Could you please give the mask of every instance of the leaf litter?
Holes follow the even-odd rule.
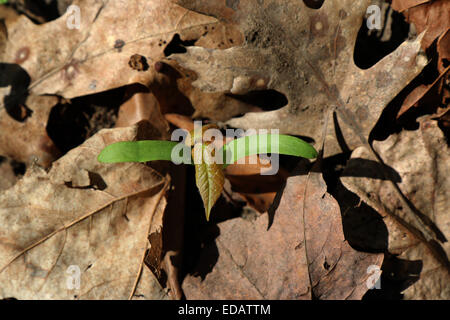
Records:
[[[445,172],[448,138],[445,134],[448,97],[448,22],[445,17],[445,1],[393,1],[391,5],[416,26],[419,36],[406,41],[372,67],[362,70],[354,62],[354,45],[369,1],[327,1],[317,10],[300,1],[238,1],[233,3],[195,0],[110,1],[80,0],[72,2],[84,9],[81,29],[72,31],[66,27],[67,14],[51,21],[25,9],[20,17],[10,7],[0,6],[0,155],[7,159],[0,163],[0,269],[1,298],[36,299],[179,299],[184,295],[188,299],[360,299],[368,294],[369,266],[383,267],[382,283],[388,280],[393,255],[412,263],[420,262],[417,279],[400,290],[406,299],[447,299],[446,283],[448,278],[448,221]],[[175,126],[189,129],[192,119],[206,119],[223,127],[278,129],[283,133],[309,138],[315,146],[321,145],[325,127],[325,159],[353,153],[338,179],[381,216],[389,233],[383,266],[383,251],[373,251],[374,244],[355,247],[345,231],[348,220],[329,190],[334,185],[322,177],[320,162],[283,166],[275,178],[255,178],[260,166],[231,165],[225,172],[225,187],[214,210],[226,213],[193,227],[212,231],[202,242],[203,248],[190,257],[189,238],[192,214],[202,216],[201,199],[193,209],[187,198],[194,177],[184,168],[161,164],[98,164],[95,157],[103,147],[117,140],[168,139]],[[56,107],[79,108],[86,97],[104,97],[113,91],[123,94],[117,116],[105,122],[92,120],[88,134],[64,149],[46,125]],[[395,101],[401,111],[388,120],[397,128],[386,141],[372,141],[371,133],[386,121],[383,115]],[[81,271],[80,289],[67,290],[67,269],[75,264]],[[379,163],[383,179],[371,178],[354,172],[369,172],[371,163]],[[244,204],[257,210],[251,218],[233,213]],[[23,177],[17,173],[15,161],[27,167]],[[427,112],[432,116],[415,123],[418,114]],[[430,112],[424,107],[431,95],[434,109]],[[424,83],[428,69],[438,70]],[[334,113],[333,122],[324,127],[325,119]],[[436,52],[426,58],[423,49]],[[361,205],[361,214],[370,209]]]

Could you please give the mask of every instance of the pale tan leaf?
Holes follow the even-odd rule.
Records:
[[[145,270],[144,257],[149,244],[147,238],[155,211],[163,211],[166,204],[163,196],[168,186],[167,181],[152,169],[142,164],[102,164],[97,161],[97,154],[107,145],[116,141],[133,140],[141,129],[142,123],[132,127],[103,130],[55,162],[48,173],[38,167],[32,167],[16,185],[0,194],[0,298],[14,297],[18,299],[129,299],[138,294],[140,298],[151,299],[167,298],[165,293],[153,275]],[[70,265],[80,270],[80,288],[71,288],[68,284],[70,277]]]
[[[374,160],[368,151],[362,147],[355,150],[344,172],[343,184],[381,214],[389,232],[388,250],[399,258],[409,261],[420,261],[422,265],[417,282],[407,288],[404,292],[406,299],[448,299],[450,295],[449,280],[450,282],[448,257],[450,253],[449,238],[450,240],[450,193],[450,181],[447,176],[450,169],[450,153],[445,141],[445,138],[436,121],[424,116],[419,121],[421,127],[417,131],[403,131],[398,134],[394,134],[384,141],[374,141],[374,147],[384,159],[387,165],[393,168],[398,174],[401,180],[398,184],[401,190],[417,210],[416,216],[412,217],[406,209],[404,204],[394,195],[388,179],[394,179],[388,175],[385,179],[376,178],[371,175],[370,161],[361,163],[360,159]]]
[[[279,129],[281,133],[311,137],[317,143],[321,143],[324,115],[330,107],[337,106],[338,122],[346,143],[351,150],[361,144],[360,134],[366,139],[387,104],[413,79],[417,76],[428,61],[420,52],[420,37],[414,40],[406,41],[393,52],[369,69],[362,70],[354,62],[355,41],[370,1],[325,1],[319,10],[309,9],[303,1],[288,1],[270,0],[261,5],[258,0],[241,1],[237,10],[225,10],[226,4],[222,2],[211,2],[207,4],[200,0],[180,0],[176,2],[190,9],[207,14],[212,14],[237,25],[248,40],[242,45],[223,50],[211,50],[196,46],[187,47],[187,53],[172,55],[183,67],[194,71],[198,76],[192,84],[204,92],[242,95],[256,91],[275,90],[287,97],[287,104],[280,106],[273,100],[268,112],[250,112],[239,118],[234,118],[227,122],[232,126],[247,129]],[[336,129],[330,124],[326,139],[325,156],[337,154],[342,151],[336,137]],[[359,124],[360,130],[345,121],[344,113]]]

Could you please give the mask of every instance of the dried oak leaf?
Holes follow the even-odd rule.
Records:
[[[301,1],[286,1],[272,0],[261,2],[257,0],[240,1],[235,9],[226,8],[225,1],[179,0],[178,3],[189,9],[216,16],[221,20],[237,25],[247,39],[243,45],[223,50],[213,50],[194,46],[188,47],[186,53],[171,56],[185,68],[192,70],[198,75],[193,84],[205,92],[221,92],[241,95],[258,90],[275,90],[287,96],[288,104],[279,110],[248,114],[228,122],[231,126],[249,129],[269,128],[279,129],[281,133],[312,137],[318,143],[321,139],[325,113],[329,107],[337,106],[339,123],[344,121],[343,112],[358,123],[361,128],[357,130],[352,123],[341,127],[346,144],[352,149],[361,144],[360,136],[367,137],[385,107],[423,68],[427,60],[419,54],[421,37],[404,43],[370,69],[361,70],[354,64],[353,55],[355,40],[370,1],[325,1],[320,9],[310,9]],[[335,129],[330,125],[325,149],[328,155],[342,152],[335,138]]]
[[[346,188],[355,193],[365,202],[372,207],[382,215],[389,233],[388,250],[394,254],[398,254],[400,258],[408,260],[421,260],[423,264],[419,280],[404,291],[406,299],[450,299],[450,288],[448,284],[450,280],[448,256],[450,252],[450,246],[448,240],[450,236],[450,181],[447,176],[450,169],[450,153],[441,130],[436,121],[423,116],[419,121],[421,127],[416,131],[403,131],[390,137],[384,141],[374,141],[374,147],[385,160],[385,163],[396,170],[401,179],[398,185],[402,191],[420,213],[425,216],[422,220],[413,218],[405,212],[404,206],[393,193],[388,180],[369,178],[367,174],[371,169],[363,164],[370,164],[370,161],[363,162],[358,160],[363,159],[373,160],[369,152],[363,147],[359,148],[354,151],[341,179]],[[441,235],[436,237],[442,241],[429,241],[421,226],[426,224],[434,226],[433,230]],[[355,174],[358,172],[366,174]]]
[[[150,168],[142,164],[102,164],[97,161],[97,155],[108,144],[123,140],[133,140],[141,129],[141,124],[132,127],[102,130],[80,146],[70,151],[62,158],[55,162],[49,172],[33,165],[16,185],[0,194],[0,298],[13,297],[19,299],[162,299],[168,297],[153,275],[144,264],[144,258],[148,245],[148,236],[154,216],[167,205],[163,196],[168,186],[167,180]],[[76,284],[77,269],[80,277],[79,289]]]
[[[163,0],[126,2],[121,1],[78,0],[72,3],[80,7],[82,19],[79,30],[66,27],[70,12],[58,19],[42,25],[35,25],[27,18],[23,16],[13,23],[7,25],[9,37],[2,60],[6,62],[14,62],[17,52],[24,48],[28,48],[30,52],[26,60],[20,63],[32,80],[31,91],[37,94],[57,94],[69,98],[104,91],[131,83],[140,81],[141,73],[131,69],[128,64],[131,55],[139,54],[151,61],[162,56],[165,45],[169,42],[175,33],[181,33],[183,37],[192,38],[198,37],[202,34],[204,25],[217,23],[216,19],[197,14]],[[125,42],[119,51],[116,45],[117,40]]]
[[[314,298],[325,299],[360,299],[368,289],[367,282],[370,275],[366,269],[371,265],[381,266],[382,255],[358,252],[351,248],[344,238],[339,207],[336,201],[326,191],[327,187],[320,173],[312,172],[308,175],[299,175],[288,178],[285,189],[278,194],[281,198],[274,214],[274,223],[267,229],[267,215],[262,215],[251,221],[238,218],[219,223],[220,233],[214,242],[207,244],[201,255],[197,272],[201,273],[202,266],[214,256],[214,251],[218,250],[218,259],[211,272],[201,277],[190,275],[185,278],[182,286],[187,299],[310,299]]]
[[[128,64],[130,57],[137,54],[145,58],[150,66],[164,58],[175,49],[180,50],[185,42],[194,42],[206,47],[223,48],[242,43],[243,38],[240,32],[231,24],[222,23],[214,17],[199,14],[181,7],[167,0],[103,1],[99,0],[77,0],[72,2],[81,8],[81,24],[79,29],[69,29],[66,22],[71,18],[70,12],[53,21],[40,25],[34,25],[25,15],[6,25],[9,37],[0,60],[10,63],[19,63],[28,73],[31,79],[30,91],[36,94],[57,94],[68,99],[104,91],[133,83],[157,84],[152,90],[162,90],[157,99],[179,99],[173,105],[180,104],[181,97],[176,86],[163,89],[167,80],[164,72],[160,73],[154,68],[141,72],[131,69]],[[203,110],[214,109],[216,113],[223,109],[224,99],[218,99],[217,94],[204,94],[190,85],[192,76],[179,73],[178,85],[184,99],[188,97],[193,100],[192,104]],[[251,106],[237,102],[229,97],[227,101],[235,104],[234,115],[251,110]],[[22,59],[16,60],[24,51],[28,52]]]

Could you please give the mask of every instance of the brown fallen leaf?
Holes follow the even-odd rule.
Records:
[[[131,2],[86,0],[75,0],[72,4],[80,7],[82,14],[80,29],[71,29],[66,26],[70,17],[68,13],[53,21],[40,25],[35,25],[25,16],[7,21],[6,28],[9,36],[0,59],[1,61],[20,64],[28,73],[31,79],[30,91],[35,94],[57,94],[68,99],[104,91],[134,83],[148,84],[161,82],[164,74],[163,70],[156,70],[151,66],[189,43],[195,43],[207,47],[223,49],[243,43],[243,35],[234,25],[223,23],[214,17],[200,14],[185,9],[168,0],[136,1]],[[236,115],[250,110],[254,107],[229,98],[224,99],[217,94],[204,94],[190,85],[193,74],[184,73],[181,67],[178,77],[178,85],[182,96],[188,97],[196,107],[202,110],[214,109],[216,114],[221,113],[220,119],[224,119],[227,113],[222,111],[225,104],[235,106],[229,109]],[[149,67],[147,71],[138,71],[131,68],[128,63],[131,57],[137,55],[145,59]],[[167,93],[157,99],[181,96],[166,88]],[[164,101],[159,101],[163,110]]]
[[[449,27],[446,32],[442,34],[439,38],[437,42],[437,50],[439,57],[439,63],[438,68],[439,72],[443,73],[446,67],[446,62],[450,61],[450,27]]]
[[[229,220],[218,224],[217,238],[205,246],[200,256],[199,267],[194,274],[186,277],[182,285],[186,299],[360,299],[368,289],[366,282],[370,275],[366,269],[372,265],[380,267],[383,255],[358,252],[351,248],[344,238],[338,204],[326,191],[326,185],[319,172],[311,172],[309,176],[299,175],[288,178],[286,186],[279,194],[278,204],[275,208],[273,223],[268,230],[267,215],[262,215],[251,221],[240,218]],[[212,271],[206,274],[200,269],[205,265],[213,265]],[[214,265],[211,260],[218,251],[218,259]]]
[[[131,55],[138,54],[147,58],[150,65],[162,56],[165,47],[176,33],[180,33],[183,38],[199,38],[204,31],[204,26],[217,24],[217,19],[188,11],[165,0],[123,2],[115,1],[77,0],[72,3],[83,9],[80,29],[71,29],[67,27],[68,13],[58,19],[42,25],[35,25],[23,15],[13,23],[7,25],[9,37],[2,60],[6,62],[14,62],[20,50],[28,49],[28,56],[19,63],[28,73],[32,81],[30,90],[36,94],[58,94],[68,98],[90,94],[118,87],[135,82],[139,82],[140,73],[127,66]],[[121,17],[129,17],[125,19],[118,18],[118,13],[125,13]],[[117,46],[118,42],[123,42],[123,46]]]
[[[179,280],[179,273],[182,267],[182,255],[184,243],[184,223],[186,176],[186,168],[182,166],[170,165],[169,171],[171,178],[171,190],[166,194],[167,204],[164,215],[159,228],[155,228],[150,232],[149,239],[152,246],[146,258],[146,263],[150,265],[155,274],[162,274],[161,270],[164,270],[167,276],[167,287],[170,289],[169,294],[173,299],[180,300],[183,295]],[[154,240],[157,244],[154,248]]]
[[[15,118],[11,116],[11,112],[8,112],[7,108],[0,107],[0,125],[1,129],[0,140],[0,154],[11,158],[17,161],[29,164],[35,163],[48,168],[51,164],[60,154],[53,142],[49,137],[46,130],[46,126],[50,112],[52,107],[58,103],[58,98],[50,96],[39,96],[31,95],[23,102],[30,111],[30,113],[23,121],[19,121]],[[0,95],[0,101],[5,96]]]
[[[391,5],[393,9],[403,13],[407,22],[412,23],[415,25],[417,32],[421,33],[425,31],[424,37],[422,41],[422,46],[425,50],[430,47],[434,40],[438,38],[442,34],[450,27],[450,2],[446,0],[436,0],[432,1],[428,0],[393,0]]]
[[[362,70],[356,66],[353,59],[354,43],[370,1],[327,1],[317,10],[310,9],[302,1],[265,1],[262,6],[255,0],[240,2],[237,9],[224,11],[226,6],[223,2],[207,2],[200,0],[180,0],[176,2],[189,9],[208,14],[216,14],[218,18],[237,25],[246,38],[244,45],[222,50],[213,50],[195,46],[188,47],[186,53],[171,56],[184,67],[194,71],[198,77],[192,84],[205,92],[232,94],[236,93],[240,95],[263,90],[274,90],[286,96],[288,104],[276,110],[257,113],[253,112],[227,122],[232,126],[247,129],[252,128],[279,129],[281,133],[312,137],[318,144],[321,138],[325,115],[328,109],[336,106],[339,121],[345,142],[351,150],[361,144],[361,137],[367,138],[384,108],[423,68],[428,59],[419,54],[421,37],[404,43],[370,69]],[[325,146],[326,156],[341,153],[341,148],[336,138],[335,129],[330,125]],[[359,124],[359,129],[347,121],[349,117]]]
[[[429,3],[432,1],[428,0],[392,0],[392,1],[391,5],[393,9],[397,11],[402,12],[406,10],[425,3]]]
[[[400,258],[412,261],[422,260],[423,265],[419,280],[404,291],[405,299],[448,299],[450,295],[450,289],[448,285],[450,266],[448,259],[450,248],[448,240],[450,236],[449,211],[450,187],[447,173],[450,169],[450,154],[443,135],[436,121],[426,116],[419,119],[420,127],[418,131],[403,131],[390,137],[384,141],[374,141],[374,147],[381,155],[387,164],[397,171],[402,181],[397,184],[419,213],[415,219],[406,213],[404,204],[394,196],[388,180],[373,178],[367,175],[371,168],[363,166],[371,162],[356,161],[360,159],[373,159],[368,151],[364,148],[359,148],[354,151],[341,180],[345,186],[382,215],[389,232],[388,250]],[[423,233],[423,225],[429,226],[436,234],[435,238],[440,240],[432,240]],[[367,174],[355,174],[358,172]]]
[[[192,114],[192,107],[197,110],[196,117],[208,116],[215,120],[224,121],[233,116],[260,109],[250,104],[219,93],[204,93],[190,84],[195,78],[195,74],[178,66],[174,61],[166,61],[167,66],[172,64],[171,85],[167,86],[167,70],[154,67],[172,53],[182,51],[184,46],[195,44],[210,48],[224,49],[242,44],[244,39],[242,33],[232,24],[221,21],[213,17],[199,14],[185,9],[168,0],[136,1],[132,3],[124,3],[115,1],[102,3],[95,0],[78,0],[71,3],[80,7],[83,15],[79,29],[69,29],[67,23],[71,16],[67,13],[55,20],[41,25],[35,25],[26,16],[6,21],[5,33],[11,35],[0,42],[0,60],[10,63],[17,63],[28,73],[31,80],[30,91],[35,94],[57,94],[67,99],[92,94],[135,83],[140,83],[149,87],[159,102],[162,113],[173,112]],[[148,65],[140,71],[129,68],[130,57],[138,57]]]
[[[169,113],[164,115],[165,119],[170,123],[177,127],[185,130],[189,132],[193,130],[194,130],[194,124],[191,118],[183,115],[177,114]]]
[[[289,174],[282,168],[279,169],[276,175],[261,175],[261,173],[265,168],[270,170],[270,166],[264,165],[259,161],[259,157],[257,157],[257,164],[250,164],[249,157],[245,157],[245,164],[241,164],[235,163],[226,167],[225,172],[225,177],[230,183],[230,188],[229,192],[232,199],[243,198],[249,206],[261,213],[267,212],[273,202],[277,192],[282,188]],[[235,194],[240,195],[240,197],[236,197]]]
[[[147,236],[158,213],[163,212],[166,202],[163,197],[168,187],[168,181],[152,169],[140,163],[102,164],[97,161],[98,153],[108,144],[123,140],[132,140],[145,131],[145,123],[141,122],[133,127],[103,130],[98,133],[54,163],[49,172],[33,165],[15,186],[0,194],[0,298],[13,297],[19,299],[166,299],[167,295],[144,264],[144,259],[148,244]]]
[[[410,94],[406,97],[399,111],[398,110],[397,118],[401,117],[405,113],[410,109],[418,106],[419,102],[427,103],[421,100],[425,98],[427,94],[433,94],[433,97],[438,96],[444,96],[443,89],[444,91],[443,84],[446,79],[447,79],[450,68],[449,65],[431,84],[427,85],[422,84],[412,90]],[[430,91],[434,90],[434,92]]]
[[[124,127],[136,124],[140,121],[145,120],[149,121],[155,129],[155,139],[167,140],[170,138],[169,131],[169,125],[161,113],[160,107],[155,95],[151,92],[141,87],[139,88],[131,86],[127,88],[126,95],[130,96],[121,106],[119,110],[118,118],[114,127]]]

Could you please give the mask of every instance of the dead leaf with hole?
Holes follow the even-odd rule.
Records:
[[[103,91],[139,81],[140,73],[130,68],[128,62],[132,55],[139,54],[149,60],[149,64],[154,64],[154,60],[164,56],[163,50],[175,33],[182,33],[183,37],[190,38],[200,37],[206,26],[217,23],[216,19],[197,14],[163,0],[126,2],[117,1],[78,0],[72,3],[80,7],[82,16],[80,29],[70,29],[67,25],[70,13],[67,13],[58,19],[42,25],[34,25],[27,17],[22,16],[12,24],[7,25],[9,35],[2,61],[20,64],[28,73],[32,81],[30,90],[36,94],[57,94],[69,98]],[[25,53],[19,57],[20,52]]]
[[[398,185],[402,191],[420,213],[417,217],[424,217],[414,219],[405,212],[404,206],[393,193],[388,180],[366,177],[371,168],[364,166],[360,159],[372,159],[369,152],[363,147],[359,148],[354,151],[341,179],[346,188],[353,192],[382,215],[389,231],[389,238],[388,249],[392,254],[398,254],[400,258],[408,260],[421,260],[423,264],[419,280],[404,291],[406,299],[450,299],[450,289],[448,285],[450,280],[448,256],[450,252],[449,240],[450,236],[450,181],[447,176],[450,169],[450,153],[444,137],[435,120],[425,117],[421,117],[419,130],[413,131],[403,131],[398,134],[390,136],[387,140],[374,142],[374,147],[381,155],[387,164],[397,171],[401,179]],[[424,224],[430,225],[436,234],[433,238],[422,233]],[[355,172],[366,173],[359,175]],[[428,240],[434,238],[441,240]]]
[[[187,53],[172,55],[183,67],[194,71],[198,77],[192,84],[205,92],[223,92],[227,94],[243,95],[262,90],[273,90],[286,96],[289,104],[277,110],[257,113],[248,113],[244,116],[227,121],[232,126],[246,129],[253,128],[279,129],[281,133],[311,137],[319,144],[321,139],[325,113],[331,107],[337,106],[338,119],[345,142],[351,150],[361,144],[361,136],[366,139],[377,121],[383,109],[422,69],[428,60],[419,54],[421,37],[404,43],[370,69],[361,70],[354,64],[353,53],[357,34],[370,1],[325,1],[320,9],[310,9],[301,1],[266,1],[262,4],[256,0],[238,2],[235,9],[227,8],[225,2],[210,2],[199,0],[176,1],[189,9],[216,16],[221,20],[236,24],[245,36],[246,42],[242,45],[223,50],[212,50],[196,46],[188,47]],[[337,129],[330,125],[325,146],[326,156],[342,152],[335,133]],[[356,121],[360,128],[356,128],[349,119]]]
[[[251,221],[240,218],[229,220],[218,224],[219,231],[216,239],[205,245],[199,260],[199,268],[195,270],[194,275],[188,275],[182,285],[187,299],[312,299],[313,297],[321,299],[360,299],[368,289],[367,282],[370,275],[366,270],[370,265],[380,266],[383,258],[382,254],[374,254],[358,252],[351,248],[344,238],[342,230],[341,217],[338,204],[326,191],[327,187],[319,172],[311,172],[309,176],[299,175],[288,178],[286,186],[278,195],[279,204],[275,210],[273,224],[268,228],[268,216],[264,214]],[[219,254],[211,272],[205,274],[202,267],[213,264],[212,259]]]
[[[133,140],[145,130],[144,123],[132,127],[103,130],[55,162],[48,173],[33,165],[16,185],[0,194],[0,298],[35,299],[163,299],[168,297],[153,275],[143,263],[148,244],[147,237],[156,216],[160,215],[166,204],[163,196],[168,186],[167,180],[150,168],[142,164],[131,163],[117,164],[102,164],[97,161],[97,155],[107,145],[116,141]],[[77,275],[80,280],[77,288]]]
[[[193,42],[203,46],[223,49],[243,42],[242,34],[231,24],[223,23],[211,16],[202,15],[185,9],[168,0],[105,1],[93,0],[76,0],[71,4],[79,6],[81,11],[80,29],[69,28],[68,24],[74,13],[67,13],[55,20],[41,25],[34,25],[25,15],[6,24],[7,32],[9,36],[0,59],[5,62],[19,64],[31,77],[30,91],[35,94],[57,94],[68,99],[104,91],[133,83],[156,84],[155,89],[160,89],[159,82],[164,82],[164,70],[156,70],[152,67],[167,55]],[[193,74],[178,74],[179,87],[183,95],[189,97],[198,108],[204,110],[214,109],[216,114],[222,111],[224,104],[234,104],[233,115],[251,110],[253,107],[230,98],[221,98],[216,94],[204,94],[190,85]],[[150,67],[143,72],[132,69],[129,65],[130,57],[139,55],[143,63]],[[172,89],[165,97],[175,96]],[[220,118],[224,119],[226,113],[223,112]]]

